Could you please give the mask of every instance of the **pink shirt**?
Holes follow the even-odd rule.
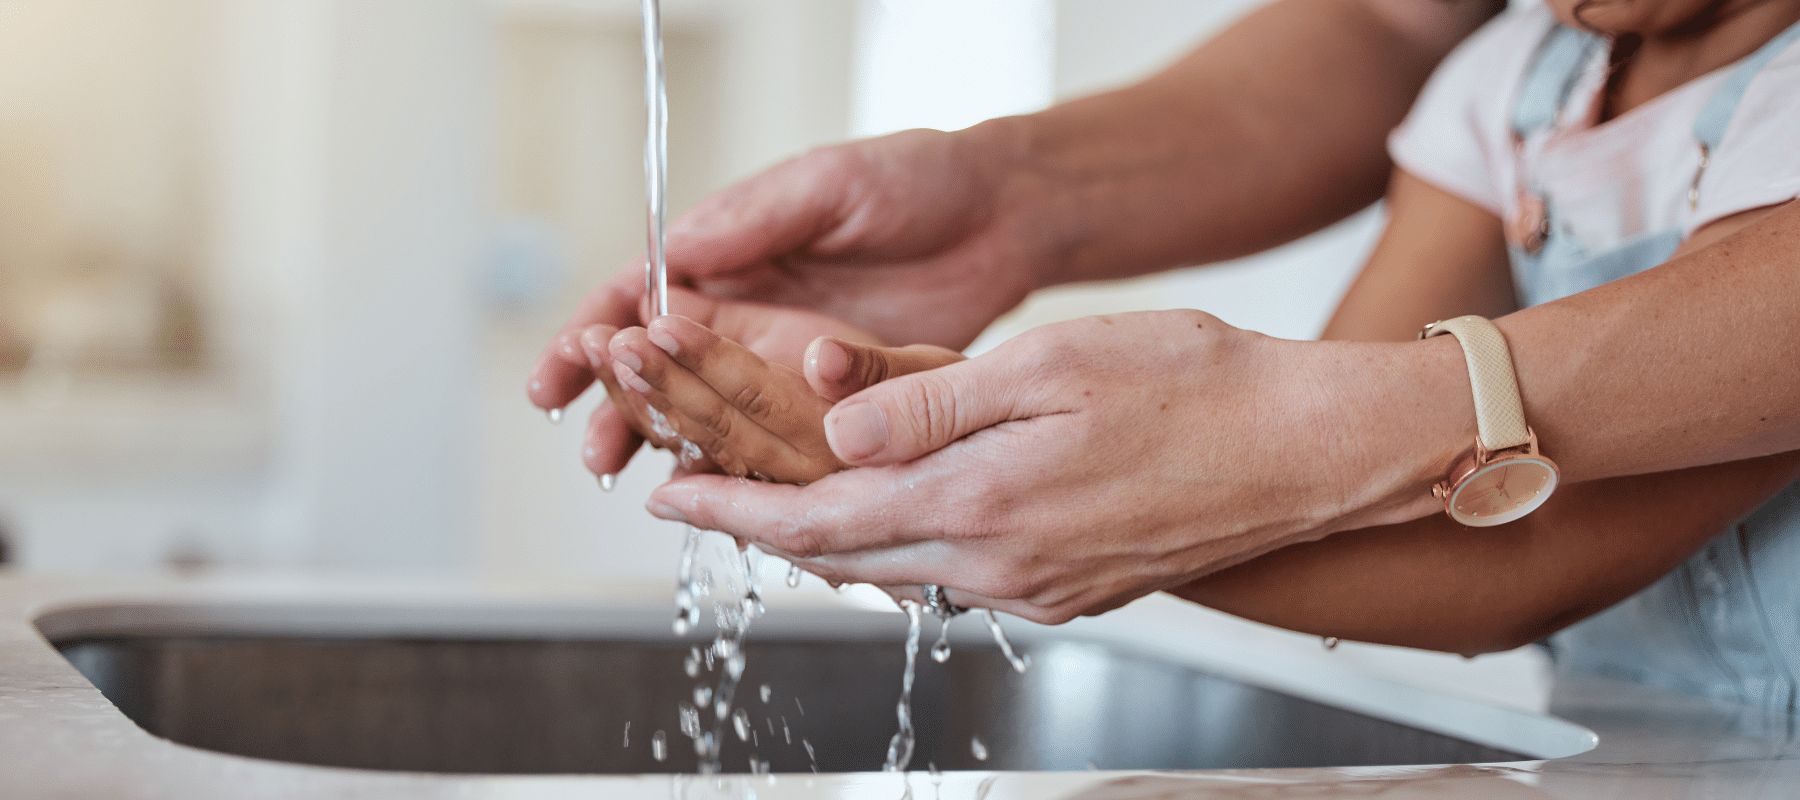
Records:
[[[1698,205],[1690,205],[1688,194],[1702,157],[1692,129],[1701,109],[1731,70],[1730,66],[1704,75],[1601,125],[1593,124],[1607,66],[1605,47],[1595,49],[1555,126],[1517,147],[1510,129],[1514,102],[1531,57],[1554,21],[1551,11],[1539,4],[1511,9],[1475,33],[1439,66],[1406,120],[1390,137],[1389,150],[1396,163],[1413,175],[1509,220],[1515,211],[1520,180],[1529,175],[1557,205],[1559,217],[1589,251],[1602,252],[1641,234],[1678,227],[1684,238],[1707,223],[1739,212],[1800,197],[1800,46],[1789,46],[1755,75],[1701,179]]]

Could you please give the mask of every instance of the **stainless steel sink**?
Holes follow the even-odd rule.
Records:
[[[124,713],[149,732],[194,747],[290,762],[390,770],[497,773],[628,773],[693,771],[694,744],[679,731],[678,706],[719,673],[688,677],[682,663],[701,639],[676,639],[661,612],[610,612],[597,621],[570,611],[494,611],[258,608],[114,608],[59,612],[39,620],[40,630]],[[968,624],[945,665],[921,653],[913,707],[919,736],[914,768],[1027,770],[1252,768],[1495,762],[1527,759],[1521,754],[1291,696],[1108,644],[1050,635],[1025,637],[1033,668],[1021,676]],[[724,724],[726,771],[749,771],[753,755],[778,772],[879,770],[892,734],[904,656],[895,615],[815,611],[751,633],[738,705],[749,713],[752,740],[742,741]],[[660,729],[668,742],[666,761],[653,758],[651,738]],[[989,757],[979,761],[971,741],[979,738]]]

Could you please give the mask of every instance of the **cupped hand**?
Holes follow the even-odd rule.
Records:
[[[836,459],[866,468],[833,472],[804,487],[696,475],[672,481],[653,493],[649,506],[655,515],[750,539],[830,580],[905,587],[928,583],[946,586],[957,604],[994,608],[1051,624],[1108,609],[1280,547],[1340,530],[1416,518],[1432,511],[1429,493],[1377,448],[1345,445],[1333,426],[1345,404],[1370,402],[1345,389],[1369,383],[1362,373],[1404,358],[1401,348],[1430,346],[1287,342],[1236,329],[1199,311],[1168,311],[1092,318],[1035,329],[981,357],[877,384],[840,402],[825,417],[826,438]]]
[[[537,372],[546,373],[545,361],[562,365],[556,373],[580,373],[585,381],[599,381],[611,400],[598,406],[588,420],[583,451],[584,464],[597,475],[617,475],[644,441],[679,452],[682,448],[667,420],[657,418],[641,392],[627,391],[621,384],[610,343],[621,331],[612,325],[595,323],[576,332],[545,355]],[[669,299],[672,312],[721,332],[743,345],[733,344],[753,357],[791,370],[798,369],[808,344],[821,335],[859,344],[873,344],[870,334],[816,312],[748,302],[719,300],[672,286]],[[703,455],[696,457],[682,458],[683,471],[713,471],[712,461]],[[578,371],[570,359],[580,359]]]
[[[621,330],[610,342],[616,383],[630,394],[629,404],[647,404],[656,410],[669,428],[731,476],[749,476],[782,483],[808,483],[848,466],[831,452],[823,422],[833,402],[881,380],[962,360],[961,353],[930,346],[886,348],[830,337],[819,337],[806,348],[805,373],[769,360],[691,320],[673,315],[660,318],[647,327]]]
[[[667,238],[670,282],[716,297],[812,309],[890,342],[920,342],[960,348],[1037,285],[1031,266],[1043,256],[1029,251],[1031,236],[1009,227],[1000,161],[993,151],[960,134],[918,130],[820,149],[785,163],[709,197],[674,223]],[[562,408],[605,375],[583,351],[582,335],[596,325],[620,330],[646,321],[642,263],[622,271],[590,294],[548,345],[531,373],[528,396],[540,409]],[[708,320],[673,305],[670,310],[690,317],[778,362],[799,357],[800,348],[779,352],[755,345],[727,320]],[[624,462],[616,458],[602,458],[610,470]],[[606,441],[606,451],[616,451],[621,439]],[[600,426],[616,432],[624,428],[609,422]]]

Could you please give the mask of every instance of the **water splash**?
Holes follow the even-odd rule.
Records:
[[[685,637],[699,622],[698,596],[705,594],[695,580],[695,566],[702,533],[696,528],[688,525],[678,567],[676,598],[677,616],[673,624],[674,634]]]
[[[1024,656],[1018,655],[1002,629],[994,611],[990,609],[983,609],[982,614],[985,622],[1001,651],[1016,673],[1023,674],[1029,669],[1030,659],[1028,655]]]
[[[904,772],[910,763],[915,744],[915,734],[912,722],[911,707],[911,697],[914,684],[922,624],[921,607],[910,600],[902,600],[901,605],[907,615],[909,624],[905,650],[906,661],[901,694],[896,707],[896,711],[899,729],[890,741],[883,772]]]

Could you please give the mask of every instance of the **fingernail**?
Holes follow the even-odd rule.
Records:
[[[679,511],[673,507],[662,503],[652,502],[647,506],[648,511],[655,517],[666,520],[683,523],[687,523],[688,519]]]
[[[613,364],[614,373],[621,385],[640,393],[646,394],[652,392],[652,387],[637,374],[619,360],[615,360]]]
[[[844,344],[834,339],[825,338],[820,340],[814,359],[815,373],[819,379],[828,383],[839,383],[848,375],[850,365],[849,354]]]
[[[634,372],[642,370],[642,361],[635,353],[628,350],[621,350],[613,354],[613,358],[614,362],[623,364]]]
[[[677,355],[679,349],[679,345],[676,339],[671,335],[660,325],[654,325],[648,329],[647,337],[651,342],[671,356]]]
[[[873,456],[886,449],[890,441],[889,427],[884,411],[875,402],[859,401],[832,411],[827,418],[827,435],[830,446],[840,457],[853,462]]]
[[[604,330],[593,326],[582,333],[580,339],[580,345],[587,355],[590,363],[596,365],[603,362],[608,354],[608,344],[610,337],[604,335]]]

